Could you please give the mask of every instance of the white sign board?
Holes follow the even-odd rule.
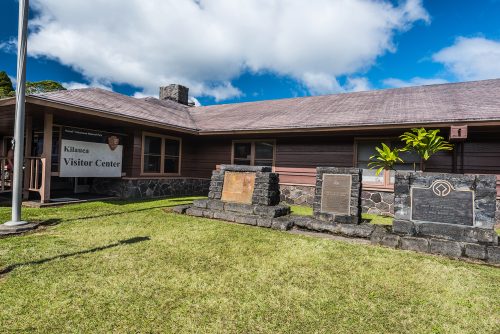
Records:
[[[82,130],[71,128],[64,128],[61,143],[60,165],[59,174],[60,177],[121,177],[122,171],[122,162],[123,146],[119,144],[120,139],[116,136],[93,131]]]

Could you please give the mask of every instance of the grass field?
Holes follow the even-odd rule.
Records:
[[[207,219],[187,217],[163,211],[168,207],[187,202],[191,199],[172,199],[131,203],[124,202],[90,203],[54,208],[24,210],[25,218],[49,223],[43,231],[22,236],[0,239],[0,267],[3,273],[0,278],[0,333],[40,332],[45,333],[77,332],[82,333],[184,333],[500,333],[500,269],[422,254],[310,237]],[[0,220],[8,219],[9,208],[0,208]]]

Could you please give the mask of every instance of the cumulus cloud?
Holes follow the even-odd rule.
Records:
[[[346,85],[344,87],[347,91],[351,92],[355,92],[366,91],[373,89],[368,79],[363,77],[358,77],[356,78],[348,78],[347,81]]]
[[[439,84],[443,84],[448,82],[447,80],[440,78],[427,78],[415,77],[408,80],[403,80],[395,78],[389,78],[384,80],[383,83],[386,87],[394,88],[398,88],[416,86],[426,85]]]
[[[104,84],[95,82],[90,83],[74,82],[63,82],[61,85],[67,89],[80,89],[93,87],[107,90],[112,91],[112,87],[109,85]]]
[[[476,80],[496,78],[500,78],[500,41],[496,41],[480,37],[471,38],[459,37],[454,44],[441,50],[432,56],[433,60],[443,64],[454,76],[460,80]]]
[[[246,71],[253,72],[267,71],[296,79],[307,87],[314,94],[341,91],[347,89],[338,84],[337,78],[367,70],[383,53],[395,51],[393,36],[410,28],[417,21],[429,22],[429,17],[420,0],[401,1],[397,6],[390,0],[273,0],[228,1],[224,0],[88,0],[84,1],[32,0],[36,15],[32,21],[29,42],[29,55],[54,59],[82,73],[90,81],[134,84],[144,94],[157,93],[158,86],[170,83],[178,83],[188,86],[194,96],[211,96],[219,101],[244,94],[230,82]]]

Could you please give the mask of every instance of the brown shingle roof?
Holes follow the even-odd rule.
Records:
[[[107,114],[117,115],[133,119],[137,119],[180,128],[195,130],[196,126],[188,111],[188,107],[172,101],[160,101],[154,98],[139,99],[109,91],[97,88],[85,88],[80,89],[52,92],[34,95],[34,97],[59,103],[95,110]]]
[[[92,109],[107,114],[112,114],[195,131],[206,132],[219,132],[300,129],[327,128],[341,128],[348,127],[443,123],[481,121],[500,121],[500,79],[403,88],[276,100],[197,107],[188,107],[172,101],[163,101],[153,98],[138,99],[117,93],[95,88],[61,91],[35,95],[36,98]]]
[[[434,85],[351,93],[256,102],[209,106],[190,109],[190,112],[201,131],[223,131],[281,129],[363,126],[374,125],[440,123],[488,120],[500,120],[500,79],[470,82]]]

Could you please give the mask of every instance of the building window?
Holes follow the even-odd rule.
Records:
[[[179,173],[180,155],[180,142],[177,140],[168,138],[164,138],[164,144],[165,149],[164,152],[164,173],[172,173],[177,174]]]
[[[232,163],[239,165],[268,166],[273,166],[274,164],[275,140],[255,140],[253,141],[233,141],[233,156]]]
[[[177,138],[147,133],[144,133],[142,142],[143,146],[142,165],[142,174],[173,175],[179,175],[180,171],[181,153],[181,140]]]
[[[369,169],[368,164],[370,161],[370,157],[376,153],[375,147],[380,146],[382,142],[383,142],[391,148],[401,147],[404,145],[397,140],[361,140],[356,142],[356,147],[357,157],[356,166],[363,169],[363,183],[370,186],[388,188],[393,187],[395,172],[393,171],[384,171],[377,176],[375,169]],[[396,164],[394,168],[397,170],[419,170],[420,158],[417,154],[411,152],[400,153],[400,156],[404,161],[404,163]]]

